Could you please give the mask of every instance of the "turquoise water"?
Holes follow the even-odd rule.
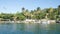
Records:
[[[9,24],[0,24],[0,34],[60,34],[60,24],[39,24],[37,23],[33,24],[29,23],[31,24],[24,23],[16,24],[7,23]]]

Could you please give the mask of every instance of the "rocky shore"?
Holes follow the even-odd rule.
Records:
[[[56,23],[55,20],[48,20],[44,19],[38,20],[27,19],[23,21],[0,21],[0,23],[36,23],[47,24]]]

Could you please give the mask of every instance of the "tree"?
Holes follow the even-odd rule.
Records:
[[[58,7],[58,15],[60,15],[60,4]]]
[[[60,21],[60,4],[58,7],[58,18]]]
[[[26,19],[25,18],[25,16],[24,15],[20,13],[17,19],[22,20]]]
[[[37,7],[37,11],[41,10],[40,7]]]
[[[24,14],[26,17],[26,18],[30,19],[31,17],[31,15],[28,9],[27,8]]]
[[[54,18],[53,15],[54,17],[53,12],[53,8],[49,8],[49,18],[52,19]]]
[[[22,9],[22,12],[26,11],[25,10],[24,6]]]

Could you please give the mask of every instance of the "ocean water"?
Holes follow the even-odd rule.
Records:
[[[16,23],[3,23],[5,24],[0,24],[0,34],[60,34],[60,24],[45,24],[33,23],[27,24],[29,23],[22,23],[18,24]]]

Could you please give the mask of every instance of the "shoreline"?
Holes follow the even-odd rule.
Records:
[[[38,23],[47,24],[56,23],[56,20],[49,20],[44,19],[40,20],[30,20],[18,21],[0,21],[0,23]]]

